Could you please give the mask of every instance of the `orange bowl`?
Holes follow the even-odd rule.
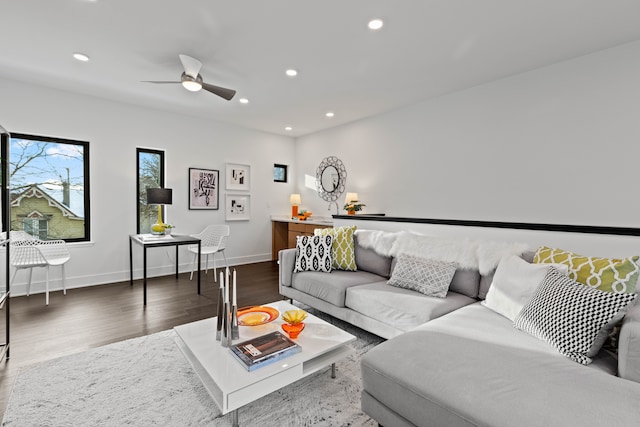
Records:
[[[306,217],[308,217],[312,216],[312,212],[308,211],[304,213],[305,218]]]

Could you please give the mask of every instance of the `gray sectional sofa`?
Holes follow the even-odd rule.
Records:
[[[355,241],[355,256],[357,271],[347,271],[335,270],[330,273],[313,272],[309,271],[294,273],[296,249],[283,250],[279,254],[280,283],[279,290],[281,295],[306,304],[382,337],[389,338],[402,334],[431,320],[462,307],[476,302],[480,283],[480,276],[477,272],[461,270],[456,271],[446,298],[431,298],[414,291],[390,286],[386,284],[391,275],[393,258],[378,254],[373,250],[359,245],[357,235]]]
[[[567,358],[545,342],[514,328],[511,321],[481,304],[492,282],[492,273],[460,268],[456,272],[445,299],[428,297],[417,292],[386,285],[395,262],[393,256],[385,256],[360,244],[355,236],[355,254],[358,271],[306,272],[294,273],[295,249],[280,251],[280,294],[304,303],[388,339],[364,355],[361,364],[363,385],[362,404],[363,411],[384,426],[640,426],[640,304],[631,308],[624,318],[618,342],[618,354],[601,350],[590,365],[582,365]],[[531,262],[532,253],[523,256]]]

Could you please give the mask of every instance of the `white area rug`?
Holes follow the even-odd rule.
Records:
[[[158,333],[113,344],[47,362],[24,369],[18,376],[3,419],[2,426],[148,426],[231,426],[231,414],[222,416],[198,377],[175,344],[173,330]],[[359,363],[362,354],[379,343],[382,339],[338,320],[321,316],[358,337],[352,345],[356,350],[355,354],[337,364],[337,379],[330,379],[330,367],[240,409],[239,420],[241,426],[371,426],[377,425],[360,410],[361,377]]]

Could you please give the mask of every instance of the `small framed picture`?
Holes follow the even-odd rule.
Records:
[[[237,190],[246,191],[250,190],[250,166],[248,165],[226,163],[226,190]]]
[[[219,171],[206,169],[189,168],[189,210],[208,209],[219,210]]]
[[[279,164],[274,164],[274,182],[278,182],[285,183],[287,182],[287,171],[288,167],[287,165]]]
[[[226,194],[226,220],[229,221],[250,220],[250,196],[245,194]]]

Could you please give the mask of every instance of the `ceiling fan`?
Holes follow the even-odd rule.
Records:
[[[227,100],[231,100],[237,91],[205,83],[202,77],[199,73],[202,66],[202,63],[196,59],[187,55],[180,54],[179,57],[184,69],[180,81],[145,81],[143,82],[162,84],[172,84],[181,83],[188,91],[199,91],[200,89],[204,89]]]

